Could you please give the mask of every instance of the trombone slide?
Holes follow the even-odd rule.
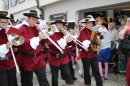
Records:
[[[20,73],[19,70],[18,64],[17,64],[15,56],[13,51],[12,46],[10,46],[11,52],[13,57],[14,63],[16,67],[16,70],[18,74]],[[9,38],[7,34],[7,38],[9,42]]]
[[[62,54],[64,53],[62,49],[49,37],[44,31],[40,30],[43,34],[44,33],[48,40],[52,42],[60,51]]]

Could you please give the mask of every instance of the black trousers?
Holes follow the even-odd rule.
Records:
[[[16,68],[15,67],[9,70],[5,70],[0,68],[0,86],[14,86],[14,81],[16,72]]]
[[[82,58],[83,65],[84,71],[84,84],[89,85],[91,85],[91,81],[90,72],[90,67],[91,65],[93,75],[94,75],[96,82],[96,86],[103,86],[101,77],[99,71],[98,63],[98,59],[96,58],[90,58],[92,59],[86,58]]]
[[[70,60],[69,65],[69,67],[70,73],[72,77],[72,80],[75,76],[75,72],[72,66],[72,62]],[[61,72],[61,76],[64,80],[64,77],[62,71]]]
[[[32,83],[33,75],[33,71],[28,71],[24,70],[21,66],[20,68],[21,72],[21,82],[22,86],[33,86],[33,81]],[[45,71],[45,67],[41,67],[43,68],[40,68],[36,70],[34,70],[35,73],[37,77],[39,82],[39,86],[49,86],[48,80],[47,80]]]
[[[60,69],[65,79],[66,84],[71,85],[75,84],[74,83],[74,82],[71,75],[69,71],[69,65],[67,64],[59,66],[52,66],[51,64],[50,68],[51,66],[52,78],[52,86],[58,86],[58,75],[59,69]]]
[[[75,76],[75,72],[72,66],[72,62],[70,60],[69,65],[69,67],[70,73],[73,79]]]

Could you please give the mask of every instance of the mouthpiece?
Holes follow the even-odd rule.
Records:
[[[60,28],[59,31],[62,32],[62,28]]]

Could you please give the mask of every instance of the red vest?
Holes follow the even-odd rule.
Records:
[[[15,67],[14,60],[12,59],[10,60],[0,60],[0,68],[7,70],[9,70],[14,67]],[[0,39],[0,45],[5,44],[8,42],[7,35],[5,34],[5,30],[3,29],[1,30],[0,31],[0,37],[1,41]],[[10,49],[9,52],[5,55],[8,56],[12,56]]]
[[[48,57],[49,63],[53,66],[58,66],[66,64],[69,62],[69,57],[66,55],[66,57],[62,58],[57,58],[54,56],[50,55],[49,59]],[[47,39],[47,43],[49,47],[50,53],[57,54],[61,54],[61,52],[48,40]],[[57,41],[61,39],[62,37],[63,39],[63,35],[64,36],[62,32],[55,32],[55,34],[49,37],[57,44],[58,44]],[[67,54],[67,45],[66,48],[63,50],[65,54]]]
[[[30,46],[30,39],[34,38],[32,37],[37,37],[39,34],[38,35],[39,31],[35,28],[37,27],[24,26],[24,25],[20,27],[20,30],[22,30],[22,36],[23,36],[25,40],[23,44],[20,46],[19,50],[28,54],[36,54],[40,52],[41,52],[42,46],[42,41],[41,41],[35,50]],[[30,57],[23,55],[20,53],[18,56],[18,64],[26,70],[29,71],[35,70],[42,67],[46,65],[45,62],[43,53],[42,52],[39,56],[35,57]]]
[[[83,28],[80,32],[80,36],[78,38],[79,41],[82,42],[86,40],[90,40],[91,32],[92,31],[86,28]],[[97,57],[97,54],[95,53],[91,54],[93,53],[88,53],[84,51],[81,47],[78,46],[79,49],[82,49],[79,54],[80,54],[81,58],[90,58]],[[91,46],[90,48],[89,46],[88,51],[92,51]]]

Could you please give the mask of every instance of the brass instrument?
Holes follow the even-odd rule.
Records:
[[[16,46],[20,46],[21,45],[24,43],[24,38],[22,36],[18,36],[20,37],[17,37],[12,40],[12,44]]]
[[[80,34],[78,28],[77,30],[78,25],[76,23],[74,29],[70,28],[69,30],[68,28],[68,33],[74,38],[78,38]]]
[[[24,43],[24,39],[21,35],[20,37],[16,37],[11,41],[13,45],[18,46],[22,45]],[[16,61],[16,60],[12,47],[10,47],[13,58],[15,66],[16,66],[16,70],[19,75],[19,72],[20,74],[18,65]],[[7,38],[9,42],[9,37],[8,36],[10,35],[7,35]],[[12,24],[10,20],[9,21],[9,22],[11,25],[12,27]],[[7,29],[6,25],[5,28],[6,29]]]
[[[73,30],[73,28],[71,28],[67,31],[69,35],[73,38],[73,41],[85,50],[87,51],[87,49],[81,44],[83,43],[76,39],[80,36],[80,31],[76,28],[78,28],[78,25],[76,23]]]
[[[46,27],[46,32],[48,36],[49,36],[53,35],[56,31],[56,27],[54,25],[50,25],[47,29]]]
[[[56,26],[54,25],[50,25],[49,27],[45,27],[40,30],[40,32],[44,33],[48,40],[57,47],[62,54],[64,53],[62,49],[52,40],[49,36],[53,35],[56,31]]]

